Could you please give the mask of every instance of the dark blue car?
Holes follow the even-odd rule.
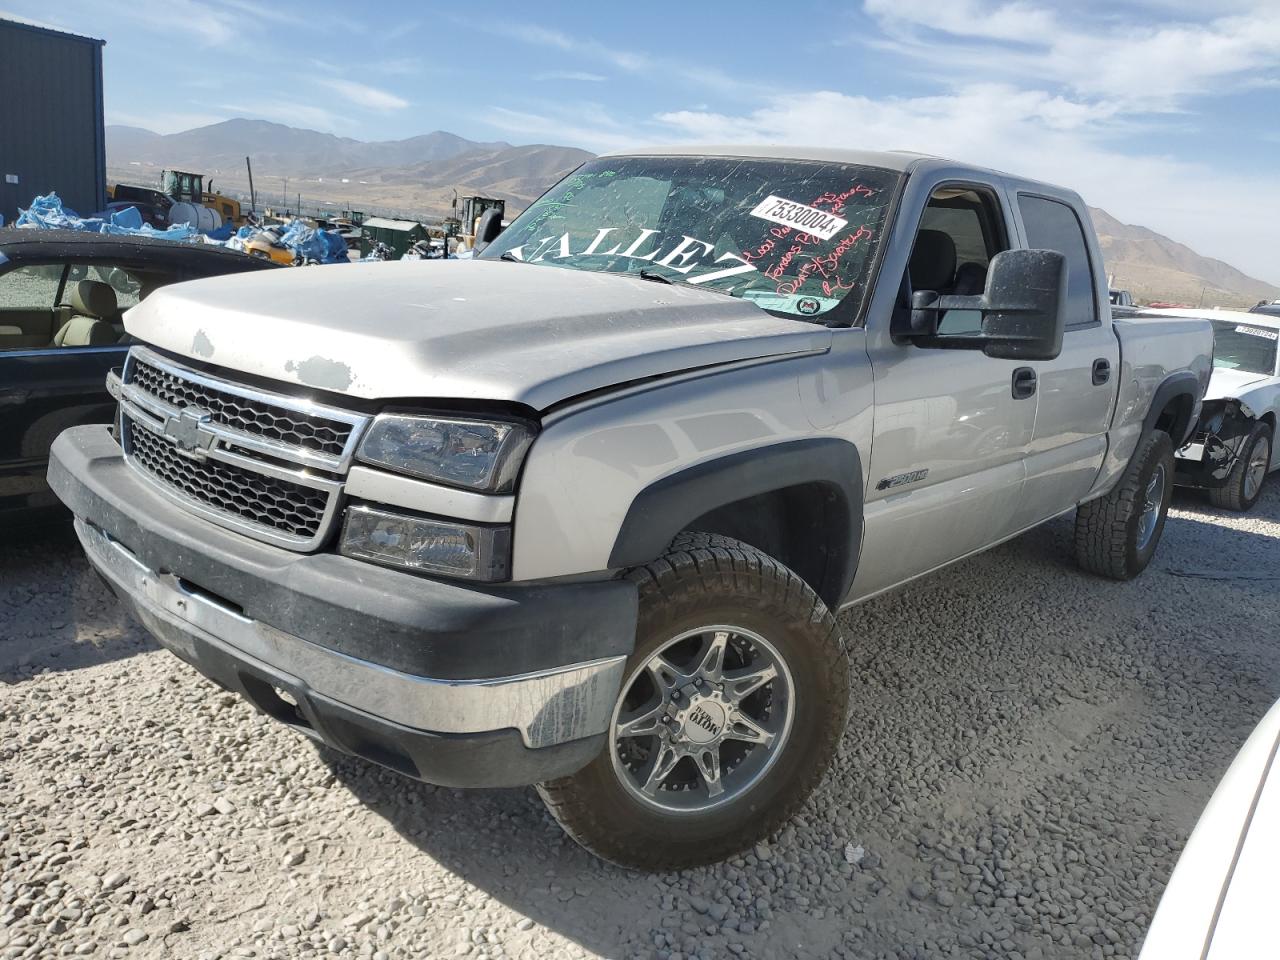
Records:
[[[114,403],[104,385],[109,370],[122,364],[128,345],[122,318],[125,311],[163,285],[210,276],[275,268],[274,264],[216,246],[71,231],[0,228],[0,523],[19,517],[27,518],[57,504],[45,481],[49,447],[61,430],[79,424],[112,422]]]

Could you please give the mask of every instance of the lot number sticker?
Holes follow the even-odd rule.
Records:
[[[825,240],[829,240],[847,225],[848,221],[835,216],[829,212],[776,196],[770,195],[750,212],[752,216],[786,226]]]
[[[1236,327],[1234,332],[1274,340],[1280,340],[1280,331],[1241,325]]]

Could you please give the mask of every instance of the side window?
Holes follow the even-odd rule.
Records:
[[[7,350],[40,348],[48,346],[53,335],[56,303],[65,268],[64,264],[18,266],[0,275],[0,351]]]
[[[56,300],[64,269],[64,264],[23,266],[18,267],[0,276],[0,310],[52,310],[56,304]]]
[[[923,213],[909,265],[907,278],[911,290],[933,290],[943,295],[974,296],[984,293],[988,266],[995,254],[1007,248],[999,206],[992,195],[974,189],[954,186],[941,188],[933,194]],[[982,319],[978,310],[949,310],[939,318],[939,335],[965,335],[980,332]]]
[[[108,284],[115,291],[117,310],[122,312],[136,305],[139,301],[140,284],[133,275],[121,268],[92,265],[87,268],[84,278]]]
[[[1019,207],[1025,228],[1029,248],[1055,250],[1067,257],[1068,279],[1066,310],[1067,328],[1095,323],[1098,318],[1094,292],[1094,279],[1082,226],[1074,210],[1065,203],[1035,196],[1019,195]]]

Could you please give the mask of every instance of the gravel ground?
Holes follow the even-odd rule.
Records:
[[[609,957],[1133,957],[1183,841],[1231,757],[1279,692],[1280,481],[1262,503],[1249,517],[1216,513],[1199,496],[1179,495],[1153,568],[1132,584],[1107,583],[1078,573],[1069,559],[1070,523],[1060,522],[846,614],[841,623],[856,650],[852,715],[835,769],[802,816],[773,840],[726,864],[672,875],[641,876],[598,863],[562,836],[531,790],[461,792],[420,785],[361,762],[324,755],[163,652],[122,616],[65,531],[11,538],[0,557],[0,957],[604,956]]]

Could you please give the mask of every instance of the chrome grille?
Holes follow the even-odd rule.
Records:
[[[120,430],[126,461],[161,492],[207,519],[250,536],[296,550],[317,549],[333,530],[339,511],[344,478],[369,417],[286,394],[266,391],[199,372],[144,347],[131,348],[120,383]]]
[[[141,360],[134,363],[132,382],[141,390],[178,408],[196,406],[209,413],[213,422],[241,431],[287,444],[337,456],[341,455],[351,434],[352,424],[309,415],[272,404],[219,390],[207,383],[190,380]]]
[[[287,481],[269,478],[235,466],[211,460],[196,461],[178,452],[174,444],[137,421],[131,421],[131,451],[134,461],[163,484],[213,509],[307,540],[315,538],[324,519],[328,498],[320,491]]]

